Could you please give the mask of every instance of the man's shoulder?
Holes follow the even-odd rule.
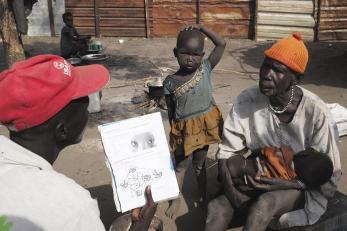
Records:
[[[259,99],[263,99],[265,97],[261,93],[258,86],[256,85],[254,86],[252,86],[242,91],[237,97],[235,101],[235,105],[240,105],[247,104],[251,105],[259,102]]]
[[[266,106],[266,96],[262,95],[258,87],[259,86],[253,86],[244,90],[238,95],[234,101],[232,110],[234,114],[244,118],[246,118],[258,111]]]
[[[48,230],[53,230],[49,228],[53,225],[56,231],[60,226],[61,230],[72,230],[83,223],[90,223],[91,226],[100,226],[99,213],[97,202],[91,198],[90,193],[85,189],[79,185],[73,180],[54,170],[41,170],[33,166],[18,166],[0,175],[0,181],[5,185],[7,185],[6,189],[0,190],[1,205],[0,214],[5,215],[10,215],[14,217],[19,217],[31,221],[36,221],[36,224]],[[89,219],[84,218],[89,217]]]
[[[307,110],[314,109],[317,113],[317,111],[325,113],[329,112],[329,110],[326,104],[319,96],[312,92],[301,87],[301,88],[303,92],[303,96],[305,100],[306,108]]]

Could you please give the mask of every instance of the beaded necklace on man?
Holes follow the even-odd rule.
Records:
[[[292,102],[294,97],[294,88],[295,87],[291,86],[291,95],[289,100],[287,104],[281,109],[281,107],[276,107],[272,106],[270,102],[268,103],[268,107],[270,110],[271,111],[276,114],[283,114],[287,110],[289,106]]]

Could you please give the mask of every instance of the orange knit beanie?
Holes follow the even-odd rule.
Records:
[[[308,60],[308,52],[306,47],[299,32],[296,32],[287,38],[280,40],[276,43],[269,49],[265,51],[265,56],[278,61],[290,68],[292,70],[299,73],[304,73]]]

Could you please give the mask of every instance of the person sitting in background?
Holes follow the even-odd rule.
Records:
[[[103,88],[109,82],[109,74],[107,69],[101,65],[91,65],[80,67],[74,67],[61,57],[53,55],[41,55],[16,63],[10,69],[0,73],[0,92],[2,100],[0,102],[0,122],[8,128],[10,137],[0,136],[0,216],[4,216],[13,226],[11,231],[35,231],[39,230],[52,231],[98,231],[106,230],[99,217],[100,213],[96,201],[90,197],[90,193],[71,179],[55,171],[52,165],[57,158],[61,150],[70,145],[80,143],[88,120],[88,109],[89,100],[88,95]],[[148,203],[141,209],[135,209],[137,220],[131,224],[131,230],[143,231],[147,230],[156,210],[156,205],[153,201],[150,190],[147,186],[145,195]]]
[[[91,37],[90,35],[79,35],[79,34],[73,24],[73,16],[71,12],[67,12],[62,15],[62,17],[65,24],[66,25],[62,28],[61,35],[60,47],[61,49],[61,56],[67,59],[76,56],[81,56],[85,54],[88,49],[88,43]]]

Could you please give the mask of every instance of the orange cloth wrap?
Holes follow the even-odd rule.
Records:
[[[263,154],[265,158],[263,160],[266,167],[265,176],[271,178],[279,178],[287,180],[290,180],[296,178],[296,174],[293,168],[292,167],[292,163],[294,155],[294,153],[290,148],[286,147],[276,148],[278,147],[267,147],[262,150],[262,154]],[[279,151],[282,155],[278,155]]]

